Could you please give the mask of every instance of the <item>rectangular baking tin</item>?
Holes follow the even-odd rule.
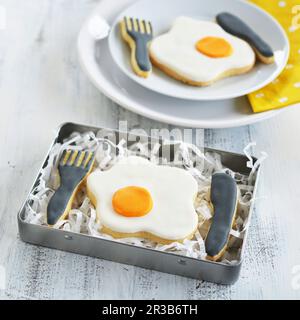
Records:
[[[20,236],[23,241],[33,244],[66,251],[132,265],[146,268],[168,273],[189,277],[221,284],[232,284],[238,279],[241,268],[248,231],[246,231],[239,263],[232,265],[222,263],[196,259],[179,255],[131,245],[109,240],[97,238],[87,235],[59,230],[44,226],[24,222],[25,208],[28,197],[25,201],[18,214],[18,223]],[[207,148],[204,151],[213,151],[220,154],[224,165],[233,170],[247,175],[251,170],[245,165],[249,159],[243,155]],[[61,142],[70,135],[74,131],[83,133],[89,131],[96,132],[102,128],[93,127],[72,123],[66,123],[60,126],[56,137],[49,151],[56,142]],[[254,197],[256,192],[259,173],[258,171],[256,177],[254,192]],[[249,211],[250,219],[253,211],[253,203]],[[48,154],[43,164],[42,168],[46,165],[48,158]],[[33,185],[33,189],[38,180],[39,173]],[[118,133],[117,131],[108,129],[112,132]]]

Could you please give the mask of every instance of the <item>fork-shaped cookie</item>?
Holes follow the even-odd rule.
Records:
[[[120,22],[121,32],[123,39],[127,42],[131,49],[131,64],[136,74],[142,77],[147,77],[151,73],[152,67],[149,56],[148,48],[149,44],[153,37],[153,32],[151,23],[148,21],[142,20],[126,17]]]
[[[61,158],[58,168],[60,176],[60,185],[50,200],[47,209],[47,221],[48,225],[54,225],[58,221],[64,219],[70,211],[73,199],[80,185],[85,179],[91,171],[93,166],[94,160],[94,153],[74,150],[65,150]]]

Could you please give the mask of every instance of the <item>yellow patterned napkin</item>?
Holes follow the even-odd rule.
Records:
[[[284,70],[277,79],[263,88],[248,95],[248,97],[254,112],[260,112],[279,108],[290,105],[295,104],[300,102],[300,0],[287,0],[283,1],[279,0],[250,0],[252,2],[260,7],[276,18],[285,30],[289,38],[291,49],[289,60],[287,65]]]

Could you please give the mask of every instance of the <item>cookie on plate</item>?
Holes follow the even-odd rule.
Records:
[[[149,76],[152,70],[152,66],[149,58],[149,54],[148,50],[149,44],[153,37],[152,26],[150,22],[143,20],[136,19],[125,17],[120,23],[121,34],[123,39],[129,45],[131,52],[131,64],[134,71],[138,76],[146,78]]]
[[[255,54],[252,48],[247,42],[232,35],[223,30],[217,23],[208,21],[202,21],[187,17],[182,16],[177,18],[168,32],[153,39],[150,46],[150,56],[152,63],[168,75],[187,84],[197,86],[207,86],[222,78],[245,73],[251,70],[255,63]]]

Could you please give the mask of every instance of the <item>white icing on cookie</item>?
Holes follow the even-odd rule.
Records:
[[[96,171],[89,175],[87,182],[88,192],[92,193],[96,200],[97,204],[97,214],[103,226],[115,232],[122,233],[127,233],[146,232],[163,239],[172,240],[181,240],[191,235],[197,229],[198,217],[194,207],[194,199],[198,190],[198,185],[196,181],[188,172],[183,169],[168,166],[156,165],[145,159],[131,156],[123,159],[115,164],[111,169],[104,171]],[[135,186],[145,188],[152,196],[153,206],[150,212],[143,216],[139,217],[126,217],[116,212],[113,207],[112,203],[112,199],[115,192],[120,189],[129,186]]]
[[[230,70],[246,68],[255,64],[255,53],[247,42],[229,34],[222,29],[219,25],[213,22],[196,20],[185,16],[176,18],[170,31],[155,38],[152,42],[150,48],[150,54],[157,62],[185,78],[197,82],[210,82],[217,78],[222,74]],[[233,51],[231,55],[227,57],[217,58],[212,58],[199,52],[195,46],[198,41],[206,37],[217,37],[225,39],[232,47]]]

